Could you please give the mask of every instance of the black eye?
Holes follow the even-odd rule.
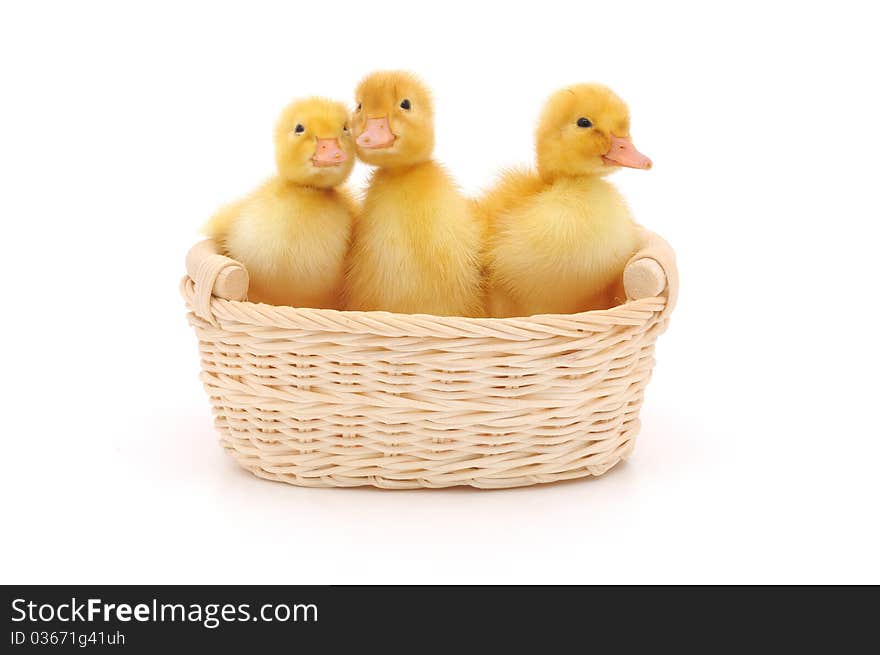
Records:
[[[411,108],[411,103],[409,99],[405,99],[401,102],[400,107],[405,110],[410,110]]]
[[[294,129],[294,132],[297,134],[303,133],[305,129],[303,125],[301,124],[297,124]]]
[[[577,121],[577,125],[582,128],[587,128],[592,127],[592,123],[588,118],[584,117],[580,117]]]
[[[344,132],[348,132],[349,131],[349,127],[347,124],[343,126],[343,130]]]
[[[362,107],[362,104],[360,103],[358,103],[356,109],[358,111],[360,111]]]

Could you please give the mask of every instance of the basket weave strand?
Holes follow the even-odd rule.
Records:
[[[307,486],[375,486],[387,488],[470,486],[485,488],[513,487],[602,474],[630,453],[639,427],[639,411],[653,365],[654,343],[666,327],[678,288],[673,252],[657,237],[645,232],[643,247],[631,261],[653,259],[666,277],[662,294],[634,299],[612,309],[571,315],[547,315],[510,319],[483,319],[280,307],[221,299],[211,294],[219,271],[236,263],[218,254],[209,255],[180,285],[198,338],[204,387],[209,395],[222,445],[238,463],[260,477]]]

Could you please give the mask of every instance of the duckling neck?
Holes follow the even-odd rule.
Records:
[[[397,166],[377,168],[375,174],[388,178],[401,177],[431,169],[436,166],[435,162],[429,159]]]
[[[601,176],[593,174],[582,174],[578,175],[574,174],[569,175],[565,174],[560,174],[550,177],[544,177],[545,181],[550,185],[561,184],[582,187],[590,187],[602,182]]]
[[[302,193],[312,195],[332,195],[336,190],[332,187],[323,187],[313,186],[279,178],[277,188],[280,192],[287,193]]]

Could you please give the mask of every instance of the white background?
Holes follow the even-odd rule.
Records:
[[[722,582],[880,582],[878,523],[878,238],[880,157],[876,18],[864,3],[678,3],[674,2],[392,3],[362,2],[203,3],[4,3],[0,15],[0,191],[3,365],[0,425],[0,581],[5,583]],[[271,128],[279,108],[298,95],[323,94],[351,102],[354,84],[369,71],[387,66],[415,70],[435,89],[438,154],[470,194],[487,185],[500,166],[530,161],[534,120],[545,96],[564,84],[595,80],[610,84],[631,105],[634,142],[656,162],[651,172],[623,171],[614,176],[643,224],[664,235],[677,250],[682,278],[680,303],[658,347],[658,362],[643,412],[643,429],[631,460],[600,479],[503,492],[399,492],[304,489],[261,481],[238,469],[219,447],[198,375],[196,343],[176,288],[197,229],[218,205],[247,191],[272,172]],[[352,181],[360,185],[368,169],[359,163]]]

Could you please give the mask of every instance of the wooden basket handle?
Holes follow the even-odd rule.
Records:
[[[197,315],[206,320],[213,322],[210,306],[212,296],[228,300],[241,301],[247,298],[249,279],[248,273],[242,264],[220,253],[215,240],[207,239],[194,245],[186,255],[186,273],[193,280],[195,290],[194,309]]]
[[[670,312],[676,303],[678,291],[678,273],[674,252],[667,242],[655,234],[640,228],[642,246],[629,261],[624,270],[623,282],[628,300],[635,300],[659,296],[665,293],[667,300],[665,312]]]

